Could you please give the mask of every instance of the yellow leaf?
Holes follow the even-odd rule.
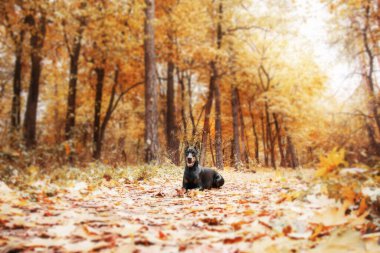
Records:
[[[313,231],[313,233],[309,238],[309,240],[313,240],[312,241],[316,239],[318,235],[322,232],[325,227],[326,226],[321,225],[323,224],[318,224]]]
[[[353,204],[356,196],[356,193],[354,191],[351,186],[344,186],[341,190],[341,192],[340,190],[341,195],[344,199],[345,200],[352,204],[352,202]]]
[[[245,211],[243,212],[245,216],[250,216],[254,214],[256,212],[252,209],[245,209],[247,210],[243,210]]]
[[[337,150],[335,147],[332,151],[325,156],[321,156],[320,158],[320,162],[318,166],[319,168],[316,172],[316,177],[324,177],[328,175],[329,173],[336,172],[338,167],[339,169],[340,165],[347,166],[347,162],[343,159],[345,158],[345,153],[344,149]]]
[[[27,168],[27,171],[31,177],[32,177],[36,176],[39,171],[39,168],[35,166],[31,166]]]

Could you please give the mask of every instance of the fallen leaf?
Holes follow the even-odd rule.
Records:
[[[321,231],[323,231],[327,228],[324,225],[320,224],[318,224],[314,229],[312,235],[308,238],[313,241],[314,240],[323,232]]]
[[[290,233],[292,232],[292,227],[289,225],[285,226],[282,230],[282,233],[286,236]]]
[[[359,216],[361,215],[367,210],[368,206],[366,202],[366,198],[363,197],[360,202],[360,203],[357,215]]]
[[[343,208],[331,207],[332,208],[327,208],[323,210],[316,213],[309,221],[312,224],[321,224],[325,226],[336,226],[346,224],[349,222],[349,218],[345,215],[345,210],[347,209]]]
[[[135,239],[134,243],[136,244],[134,245],[138,245],[149,246],[153,245],[155,244],[146,238],[144,237],[136,239]]]
[[[318,246],[309,252],[316,253],[327,253],[325,252],[334,253],[338,253],[355,252],[357,253],[366,252],[364,241],[362,239],[359,232],[352,230],[336,230],[330,236],[325,238],[325,240],[321,241]]]
[[[158,234],[158,238],[162,240],[167,240],[168,238],[167,234],[166,234],[160,230]]]
[[[225,238],[223,241],[224,244],[232,244],[240,242],[243,240],[243,237],[239,236],[238,237],[230,238]]]
[[[211,226],[213,226],[220,225],[221,223],[221,221],[216,218],[205,218],[201,219],[202,222],[207,224]]]

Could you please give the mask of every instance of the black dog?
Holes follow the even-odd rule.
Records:
[[[198,155],[198,150],[194,147],[187,147],[185,150],[185,158],[186,164],[183,179],[183,188],[187,190],[190,189],[194,189],[198,188],[201,190],[215,188],[220,188],[224,183],[224,179],[219,173],[212,169],[207,168],[203,168],[199,166],[197,157]]]

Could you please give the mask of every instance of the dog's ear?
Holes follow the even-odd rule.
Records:
[[[201,146],[199,141],[196,141],[195,145],[195,149],[198,151],[200,151]]]

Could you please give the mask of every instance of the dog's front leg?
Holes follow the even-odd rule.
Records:
[[[187,192],[189,188],[188,181],[185,176],[184,174],[183,180],[182,189],[183,187],[186,191]]]
[[[196,188],[197,189],[201,191],[205,190],[204,189],[204,187],[203,186],[200,178],[198,178],[196,184],[197,185]]]

